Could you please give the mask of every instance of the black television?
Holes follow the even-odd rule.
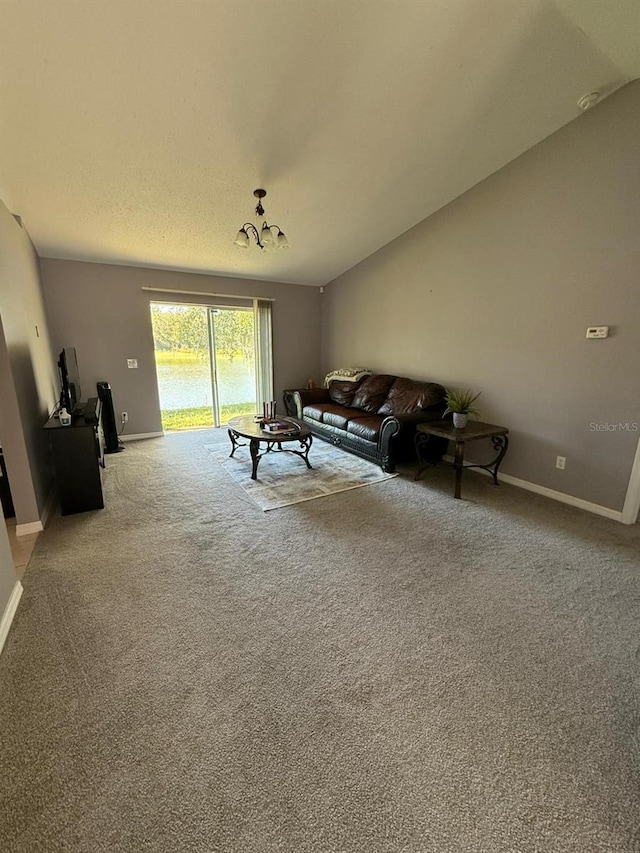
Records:
[[[69,413],[73,413],[79,405],[81,400],[81,392],[76,351],[74,347],[67,347],[62,350],[59,356],[58,365],[60,375],[61,385],[60,408],[65,407]]]

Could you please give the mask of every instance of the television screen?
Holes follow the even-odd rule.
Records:
[[[79,374],[76,351],[74,347],[69,347],[62,350],[59,357],[58,365],[60,372],[62,391],[60,401],[61,407],[65,407],[69,413],[72,413],[81,400],[81,392]]]

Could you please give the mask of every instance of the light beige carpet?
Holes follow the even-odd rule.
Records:
[[[251,479],[252,465],[248,446],[238,448],[234,457],[230,457],[231,444],[205,444],[205,448],[225,471],[263,511],[267,511],[392,479],[397,475],[383,472],[381,467],[315,439],[308,457],[313,467],[310,471],[301,458],[289,452],[270,452],[259,461],[256,481]]]
[[[260,512],[202,446],[228,437],[213,429],[128,444],[126,452],[107,457],[104,511],[52,518],[38,540],[23,581],[25,590],[0,659],[0,852],[5,853],[638,853],[640,846],[640,531],[515,488],[466,471],[462,501],[453,499],[451,468],[431,468],[415,483],[412,468],[376,487],[355,489],[271,512]]]

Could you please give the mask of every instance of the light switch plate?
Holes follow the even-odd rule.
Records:
[[[600,326],[596,327],[587,327],[586,338],[596,339],[600,339],[607,338],[609,333],[609,326]]]
[[[128,368],[138,368],[138,363],[137,359],[127,359],[127,364]]]

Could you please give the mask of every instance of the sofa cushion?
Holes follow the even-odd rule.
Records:
[[[347,432],[350,434],[371,442],[377,442],[379,437],[381,424],[384,419],[381,415],[371,415],[367,416],[363,416],[350,419],[347,425]]]
[[[361,410],[349,408],[332,403],[316,403],[305,406],[303,410],[303,418],[306,420],[311,420],[327,424],[345,430],[350,417],[362,415]]]
[[[324,411],[327,407],[332,407],[335,405],[331,403],[316,403],[303,406],[303,420],[311,420],[319,422],[322,422]]]
[[[385,400],[391,387],[398,377],[384,374],[377,374],[368,377],[360,384],[353,398],[352,406],[367,412],[376,413]]]
[[[362,416],[361,410],[337,405],[327,405],[324,410],[322,420],[323,423],[346,431],[348,421],[352,418]]]
[[[330,382],[329,387],[329,395],[332,401],[343,406],[351,406],[356,392],[363,379],[357,381],[339,381],[335,380]]]
[[[389,415],[399,415],[427,409],[433,407],[444,406],[443,387],[435,383],[427,383],[404,378],[397,378],[391,387],[387,397],[378,410],[378,414]]]

